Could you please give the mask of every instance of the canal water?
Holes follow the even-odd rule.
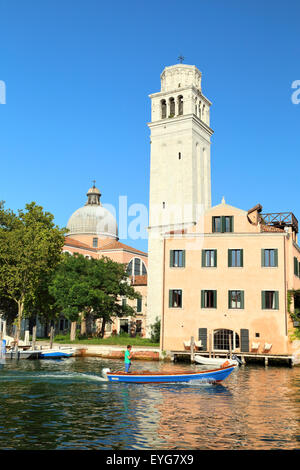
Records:
[[[177,450],[288,450],[300,448],[300,368],[271,367],[248,365],[238,368],[221,384],[192,383],[188,384],[125,384],[109,383],[101,379],[101,369],[106,366],[115,371],[123,367],[123,362],[116,360],[104,360],[97,358],[71,358],[63,360],[7,360],[0,370],[0,450],[130,450],[134,449]],[[170,364],[136,361],[133,365],[134,370],[164,370],[201,369],[201,366],[186,364]]]

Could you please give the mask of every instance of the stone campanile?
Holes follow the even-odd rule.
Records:
[[[194,224],[199,220],[200,214],[211,206],[210,145],[210,138],[213,132],[210,126],[210,110],[211,102],[202,94],[201,81],[201,73],[196,66],[181,64],[166,67],[161,74],[161,91],[150,95],[151,103],[151,122],[148,124],[151,132],[150,138],[151,146],[149,215],[148,274],[147,324],[149,333],[150,325],[154,323],[156,318],[161,316],[163,297],[163,235],[171,231],[180,229]]]

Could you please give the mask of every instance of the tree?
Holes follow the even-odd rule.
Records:
[[[129,277],[126,271],[125,265],[113,261],[109,258],[104,257],[98,260],[94,259],[90,260],[89,267],[90,286],[88,299],[90,308],[94,318],[102,318],[102,323],[100,336],[103,337],[104,335],[106,323],[114,317],[130,316],[134,316],[136,312],[134,308],[127,304],[120,303],[120,298],[132,299],[136,299],[140,298],[140,294],[136,292],[129,282]]]
[[[156,342],[154,343],[159,343],[160,339],[161,321],[157,316],[155,322],[155,323],[151,325],[151,341]]]
[[[127,305],[123,306],[120,302],[120,298],[123,297],[133,299],[141,297],[128,282],[128,277],[124,265],[113,261],[109,258],[93,259],[88,259],[78,253],[73,256],[65,254],[63,261],[59,266],[51,284],[49,287],[50,294],[55,298],[57,307],[60,308],[62,314],[72,322],[77,322],[81,314],[89,313],[95,319],[102,318],[101,336],[103,337],[106,323],[116,316],[126,316],[135,314],[134,308]],[[74,336],[71,340],[75,340]]]
[[[17,321],[17,339],[20,332],[22,318],[31,312],[24,312],[25,305],[31,305],[41,300],[41,285],[46,277],[52,273],[61,259],[61,252],[64,242],[65,229],[61,229],[53,223],[54,216],[48,212],[44,212],[42,207],[33,202],[26,205],[24,210],[19,210],[18,215],[9,209],[5,211],[3,202],[0,206],[0,279],[1,293],[16,303],[18,308]]]
[[[65,253],[61,262],[57,269],[49,286],[49,292],[55,300],[56,307],[60,312],[62,314],[73,323],[78,321],[81,312],[88,308],[88,292],[89,288],[88,265],[88,259],[83,256],[75,253],[74,256]],[[76,338],[71,335],[71,341]]]

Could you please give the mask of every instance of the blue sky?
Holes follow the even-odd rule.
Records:
[[[292,104],[292,82],[300,79],[299,2],[295,0],[280,1],[188,0],[116,1],[108,3],[97,0],[0,0],[0,79],[6,83],[6,105],[0,104],[0,200],[6,200],[6,206],[16,210],[24,207],[27,202],[35,201],[54,214],[57,225],[65,226],[70,215],[86,201],[86,193],[94,178],[102,194],[102,202],[118,206],[118,196],[128,196],[128,205],[136,203],[148,205],[149,191],[149,137],[150,103],[149,94],[160,90],[160,74],[164,67],[175,64],[180,53],[185,56],[185,63],[196,65],[202,72],[203,93],[212,101],[211,126],[214,130],[211,153],[212,181],[212,204],[218,204],[224,194],[226,202],[246,210],[258,203],[262,203],[264,212],[293,211],[300,221],[299,168],[300,105]],[[147,250],[147,240],[122,240],[142,250]]]

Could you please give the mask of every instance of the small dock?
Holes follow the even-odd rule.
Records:
[[[261,364],[266,366],[271,365],[284,365],[290,367],[294,366],[294,359],[292,355],[278,355],[266,354],[234,352],[233,354],[239,358],[243,364]],[[219,352],[199,351],[193,353],[184,349],[183,351],[170,351],[171,360],[174,362],[188,362],[195,363],[195,356],[202,356],[206,358],[224,358],[224,361],[230,357],[230,351]]]

